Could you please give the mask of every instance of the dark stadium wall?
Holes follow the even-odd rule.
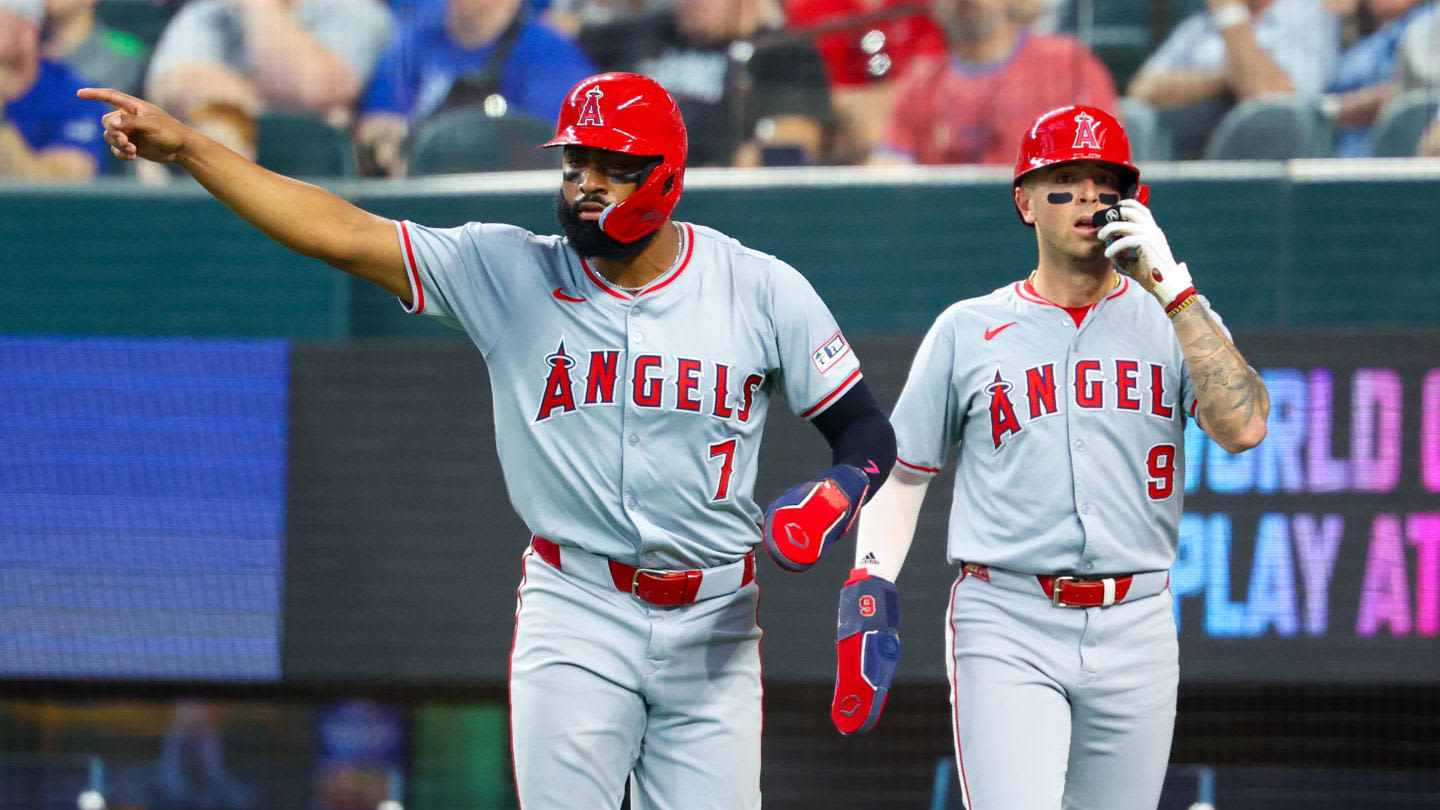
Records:
[[[289,337],[303,340],[375,337],[464,337],[426,319],[406,317],[387,294],[278,248],[198,189],[147,191],[139,196],[128,184],[50,192],[0,191],[0,227],[13,269],[11,294],[0,300],[0,332],[35,333]],[[1234,329],[1352,326],[1433,326],[1440,322],[1440,284],[1434,283],[1434,257],[1440,249],[1440,184],[1394,180],[1292,181],[1275,179],[1173,179],[1155,183],[1151,202],[1172,246]],[[1014,218],[1006,183],[725,189],[690,187],[676,214],[679,218],[708,225],[794,264],[816,285],[848,332],[920,333],[949,302],[989,291],[1026,273],[1034,264],[1034,239]],[[421,193],[357,186],[356,203],[381,214],[444,227],[475,220],[511,222],[546,234],[556,230],[547,193]],[[118,210],[143,212],[144,228],[128,217],[95,214]]]

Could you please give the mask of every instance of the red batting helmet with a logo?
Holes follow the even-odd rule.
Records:
[[[1119,172],[1122,198],[1140,197],[1139,171],[1132,162],[1128,138],[1121,124],[1113,115],[1098,107],[1086,105],[1071,105],[1049,111],[1039,116],[1025,132],[1020,143],[1015,167],[1013,185],[1018,186],[1026,174],[1050,165],[1079,160],[1098,160],[1109,164]]]
[[[633,194],[620,203],[609,205],[602,213],[599,223],[603,232],[620,242],[633,242],[653,231],[671,214],[681,195],[688,143],[685,125],[673,96],[654,80],[637,74],[613,72],[590,77],[576,85],[565,98],[558,119],[556,136],[540,147],[584,146],[657,159],[657,163]]]

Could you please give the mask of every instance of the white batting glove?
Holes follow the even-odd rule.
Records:
[[[1148,208],[1136,200],[1124,199],[1118,204],[1125,219],[1105,225],[1096,235],[1103,240],[1115,239],[1107,247],[1104,255],[1112,260],[1119,271],[1128,275],[1159,300],[1168,312],[1195,294],[1191,276],[1185,264],[1174,260],[1165,237]]]

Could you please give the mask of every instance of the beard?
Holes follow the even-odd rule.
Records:
[[[589,198],[582,198],[574,204],[567,203],[563,193],[557,193],[555,200],[555,215],[571,246],[580,257],[590,259],[597,258],[624,261],[639,255],[657,235],[658,228],[632,242],[626,243],[615,239],[602,231],[598,220],[585,220],[580,217],[579,206],[587,202],[603,202]]]

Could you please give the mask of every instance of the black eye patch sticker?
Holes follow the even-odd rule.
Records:
[[[1101,193],[1099,197],[1100,202],[1108,206],[1113,206],[1119,203],[1120,198],[1118,194]]]
[[[1047,195],[1048,202],[1052,204],[1065,204],[1073,201],[1073,194],[1068,192],[1054,192]]]

